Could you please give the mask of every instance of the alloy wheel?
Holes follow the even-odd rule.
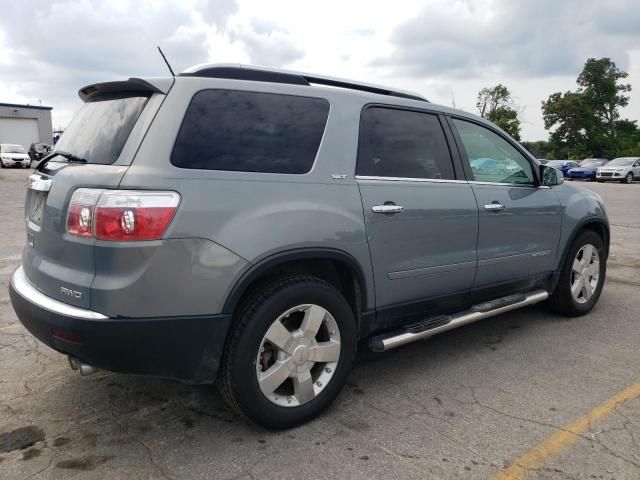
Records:
[[[588,302],[595,292],[598,285],[600,274],[600,258],[597,250],[592,244],[584,244],[578,251],[572,265],[572,269],[570,279],[570,285],[572,296],[577,303],[582,304]]]
[[[321,393],[330,381],[339,362],[341,348],[339,328],[333,316],[323,307],[313,304],[302,304],[289,309],[279,316],[271,325],[262,339],[256,361],[256,376],[261,391],[271,402],[284,407],[294,407],[302,405],[312,400]]]

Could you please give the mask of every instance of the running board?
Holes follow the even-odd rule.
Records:
[[[546,300],[549,296],[549,292],[542,290],[538,290],[523,294],[510,295],[488,302],[472,306],[469,310],[451,315],[442,315],[426,319],[417,323],[405,326],[399,331],[372,337],[369,342],[370,349],[376,352],[384,351],[419,340],[428,338],[442,332],[526,306]]]

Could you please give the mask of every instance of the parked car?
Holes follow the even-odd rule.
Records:
[[[231,406],[267,428],[288,428],[311,419],[331,403],[346,382],[358,344],[380,352],[507,311],[548,300],[550,308],[568,316],[586,315],[596,304],[604,282],[610,231],[602,199],[595,193],[563,183],[556,169],[540,165],[523,147],[491,123],[469,113],[435,105],[416,94],[334,78],[258,67],[203,65],[171,78],[140,78],[89,85],[78,92],[84,104],[47,160],[39,164],[28,183],[25,207],[27,238],[20,267],[11,275],[10,298],[19,319],[36,338],[70,358],[71,365],[85,375],[99,369],[172,378],[191,383],[215,382]],[[513,172],[507,180],[491,172],[477,176],[471,167],[484,157],[508,164]]]
[[[28,153],[32,161],[38,161],[45,157],[49,152],[50,148],[47,144],[41,143],[31,143]]]
[[[545,164],[552,167],[562,172],[563,176],[566,177],[569,169],[575,168],[579,168],[579,164],[575,161],[569,160],[550,160]]]
[[[621,158],[616,158],[606,164],[605,166],[598,168],[596,175],[596,180],[599,182],[614,180],[623,183],[631,184],[635,179],[640,181],[640,157],[619,157]]]
[[[0,166],[4,168],[12,166],[22,166],[25,168],[30,168],[31,164],[31,160],[25,149],[22,145],[12,144],[0,144]]]
[[[608,163],[607,159],[588,158],[590,159],[585,159],[581,162],[579,167],[569,169],[566,174],[565,177],[571,180],[577,179],[578,180],[595,180],[598,168]]]

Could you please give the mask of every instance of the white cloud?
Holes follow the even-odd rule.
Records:
[[[454,96],[457,107],[473,110],[478,90],[500,82],[508,85],[523,108],[523,133],[525,139],[545,138],[539,103],[551,93],[575,88],[575,79],[587,57],[608,56],[631,73],[632,101],[622,114],[640,119],[640,84],[633,84],[640,71],[640,50],[631,50],[639,41],[640,2],[633,0],[585,1],[529,0],[396,0],[392,5],[366,1],[327,0],[318,4],[291,0],[102,0],[25,0],[5,3],[0,21],[0,101],[52,104],[55,125],[65,124],[79,105],[76,90],[87,83],[138,75],[166,75],[166,69],[155,48],[160,44],[176,71],[207,61],[253,63],[283,67],[379,83],[397,88],[417,91],[433,101],[450,105]]]

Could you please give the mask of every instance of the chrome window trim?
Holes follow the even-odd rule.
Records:
[[[412,177],[396,177],[374,176],[355,175],[355,180],[378,181],[402,181],[411,182],[434,183],[446,183],[469,184],[482,185],[505,186],[518,187],[541,188],[551,188],[547,186],[538,186],[534,184],[503,183],[497,182],[471,181],[467,180],[445,179],[414,178]]]
[[[35,288],[29,281],[26,276],[22,264],[15,271],[11,278],[11,284],[16,292],[27,301],[50,312],[57,314],[79,319],[92,320],[105,320],[110,318],[97,312],[76,307],[56,300],[44,294]]]
[[[380,181],[405,181],[410,182],[443,183],[465,183],[463,184],[470,183],[466,180],[444,179],[415,178],[411,177],[392,177],[374,176],[370,176],[356,175],[355,178],[357,180],[364,180],[371,181],[369,180]]]
[[[468,183],[472,184],[481,185],[507,186],[517,187],[521,187],[540,188],[540,187],[532,183],[526,183],[528,184],[520,183],[513,183],[497,182],[475,181],[469,181]],[[550,187],[546,187],[544,188],[548,188]]]

